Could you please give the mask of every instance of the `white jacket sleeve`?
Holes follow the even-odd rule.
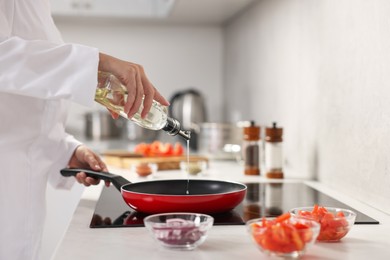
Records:
[[[99,58],[99,53],[97,49],[77,44],[58,44],[47,41],[39,40],[25,40],[14,35],[13,37],[0,37],[0,91],[10,93],[44,99],[67,99],[85,106],[92,106],[94,98],[93,97],[97,83],[97,74]]]
[[[82,143],[77,140],[71,135],[67,135],[62,141],[59,148],[62,152],[61,151],[62,156],[58,160],[54,162],[49,172],[48,182],[50,183],[53,188],[60,189],[70,189],[73,185],[75,181],[75,178],[64,177],[59,173],[58,169],[67,167],[69,161],[75,150]]]

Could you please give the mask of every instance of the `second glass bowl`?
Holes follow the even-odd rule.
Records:
[[[294,217],[299,217],[314,220],[318,222],[321,227],[319,235],[317,239],[318,241],[329,242],[336,242],[340,240],[347,235],[351,228],[354,224],[356,217],[356,213],[350,210],[346,209],[331,207],[326,207],[316,206],[314,207],[305,207],[295,208],[290,210],[290,214]]]

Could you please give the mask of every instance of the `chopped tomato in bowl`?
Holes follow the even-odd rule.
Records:
[[[320,233],[317,239],[318,241],[329,242],[335,242],[339,241],[344,237],[345,237],[353,225],[355,221],[356,217],[356,213],[351,210],[331,207],[325,207],[317,205],[314,205],[314,207],[307,207],[295,208],[289,211],[293,217],[301,217],[317,221],[321,226]]]
[[[298,257],[304,254],[305,251],[309,245],[315,242],[320,230],[320,225],[315,221],[304,218],[292,218],[290,213],[286,213],[276,218],[259,218],[250,220],[246,223],[247,229],[253,241],[261,251],[271,256],[288,257]]]

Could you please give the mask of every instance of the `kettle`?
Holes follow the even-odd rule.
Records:
[[[172,94],[170,101],[169,112],[170,116],[177,119],[182,125],[182,129],[189,130],[191,131],[191,138],[189,144],[191,149],[197,150],[198,144],[198,136],[200,129],[200,124],[207,121],[207,114],[206,109],[205,100],[200,92],[192,88]]]

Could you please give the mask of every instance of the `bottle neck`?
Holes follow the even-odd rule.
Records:
[[[175,119],[168,117],[165,126],[161,129],[167,132],[168,134],[173,136],[178,135],[182,137],[187,140],[189,140],[191,132],[189,131],[183,131],[179,122]]]

